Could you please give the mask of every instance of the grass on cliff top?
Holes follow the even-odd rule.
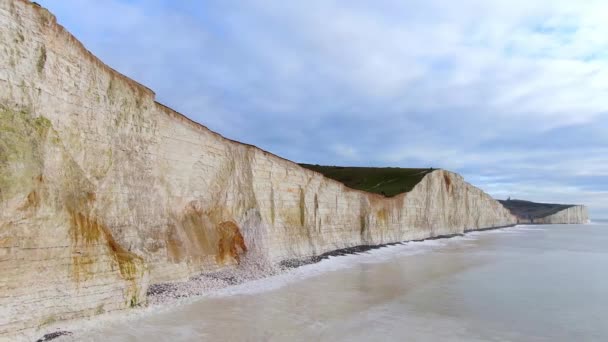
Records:
[[[306,164],[299,164],[303,167],[320,173],[329,178],[333,179],[342,183],[348,187],[355,189],[383,195],[389,197],[412,190],[414,186],[420,182],[425,175],[436,169],[428,168],[396,168],[388,167],[384,168],[368,167],[354,167],[326,166]]]

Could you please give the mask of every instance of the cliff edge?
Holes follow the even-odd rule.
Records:
[[[44,327],[54,322],[98,314],[145,304],[148,286],[155,283],[184,280],[199,274],[236,266],[246,259],[258,263],[276,264],[282,260],[304,258],[359,245],[373,245],[462,233],[467,230],[514,225],[517,219],[499,203],[455,174],[441,169],[428,173],[408,192],[390,198],[353,189],[258,148],[226,139],[154,100],[154,92],[111,69],[86,50],[47,10],[24,0],[4,0],[0,2],[0,266],[0,339]]]

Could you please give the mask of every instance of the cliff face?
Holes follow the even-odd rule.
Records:
[[[571,205],[544,203],[539,203],[527,201],[509,199],[505,201],[498,201],[502,204],[515,216],[517,217],[518,223],[527,224],[583,224],[588,222],[589,218],[587,208],[581,205]]]
[[[511,225],[517,220],[500,204],[453,173],[440,170],[430,173],[410,192],[390,198],[357,191],[252,146],[227,140],[155,101],[153,92],[107,67],[64,30],[46,10],[22,0],[0,1],[0,275],[0,338],[58,321],[126,308],[146,302],[146,291],[150,283],[183,280],[193,275],[235,265],[245,257],[272,263],[287,259],[302,258],[357,245],[371,245],[460,233],[465,230]]]
[[[561,210],[554,214],[545,217],[534,219],[532,223],[539,224],[583,224],[589,222],[588,209],[584,206],[579,205],[575,205],[568,208]]]

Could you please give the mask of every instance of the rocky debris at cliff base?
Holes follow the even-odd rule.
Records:
[[[267,262],[262,258],[250,257],[244,259],[238,266],[214,272],[201,274],[193,277],[186,281],[154,284],[149,287],[147,292],[148,304],[153,305],[166,303],[184,298],[203,295],[219,289],[279,274],[286,269],[280,265],[273,265]]]
[[[285,260],[276,265],[271,265],[267,263],[261,263],[253,258],[245,259],[241,264],[236,267],[210,273],[200,274],[186,281],[154,284],[149,287],[147,292],[148,302],[150,305],[154,305],[166,303],[184,298],[203,295],[230,286],[238,285],[246,282],[280,274],[285,271],[307,265],[317,263],[332,257],[359,254],[386,247],[424,241],[449,238],[459,236],[463,236],[465,234],[453,234],[451,235],[444,235],[417,240],[399,242],[374,245],[362,245],[340,249],[324,253],[320,255],[301,259],[293,259]]]
[[[333,256],[340,256],[363,253],[372,250],[395,245],[404,244],[407,242],[398,242],[394,243],[390,243],[377,245],[363,245],[340,249],[325,253],[320,255],[302,259],[291,259],[282,261],[279,265],[283,268],[289,269],[298,267],[319,262]]]
[[[155,305],[166,303],[184,298],[203,295],[212,291],[279,274],[287,270],[310,264],[314,264],[333,256],[340,256],[364,253],[368,251],[394,245],[406,244],[408,242],[398,242],[376,245],[361,245],[337,250],[325,253],[321,255],[302,259],[295,259],[285,260],[277,265],[272,265],[257,261],[253,258],[244,259],[241,264],[236,267],[210,273],[201,274],[186,281],[154,284],[149,287],[147,292],[148,304]]]
[[[313,264],[329,258],[333,256],[340,256],[364,253],[368,251],[390,246],[407,244],[407,243],[450,238],[460,236],[464,236],[464,234],[451,234],[449,235],[440,235],[438,236],[415,240],[390,243],[375,245],[362,245],[346,248],[336,250],[324,253],[320,255],[302,259],[291,259],[282,261],[279,265],[284,268],[290,269],[291,268],[295,268],[309,264]],[[497,229],[503,227],[498,227],[496,228],[488,228],[491,229]]]
[[[66,331],[56,331],[58,332],[49,333],[45,334],[42,338],[38,339],[36,342],[44,342],[53,340],[62,336],[68,336],[72,335],[72,332]]]
[[[172,301],[195,296],[200,296],[210,292],[231,286],[238,285],[250,281],[276,275],[294,268],[316,263],[334,256],[341,256],[364,253],[368,251],[390,246],[407,244],[409,242],[397,242],[377,245],[361,245],[332,251],[320,255],[302,259],[291,259],[282,261],[277,265],[272,265],[253,261],[245,259],[242,264],[236,267],[210,273],[201,274],[186,281],[154,284],[149,287],[147,292],[148,304],[153,305],[167,303]],[[437,239],[450,237],[448,236],[438,236]]]

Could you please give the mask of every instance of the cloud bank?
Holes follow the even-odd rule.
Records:
[[[607,1],[436,0],[416,1],[224,1],[184,2],[155,0],[61,1],[40,1],[95,54],[118,70],[155,90],[160,101],[230,138],[250,143],[295,161],[324,164],[418,167],[441,167],[462,173],[469,181],[499,198],[513,197],[540,201],[573,202],[590,205],[592,217],[608,217],[608,44]]]

